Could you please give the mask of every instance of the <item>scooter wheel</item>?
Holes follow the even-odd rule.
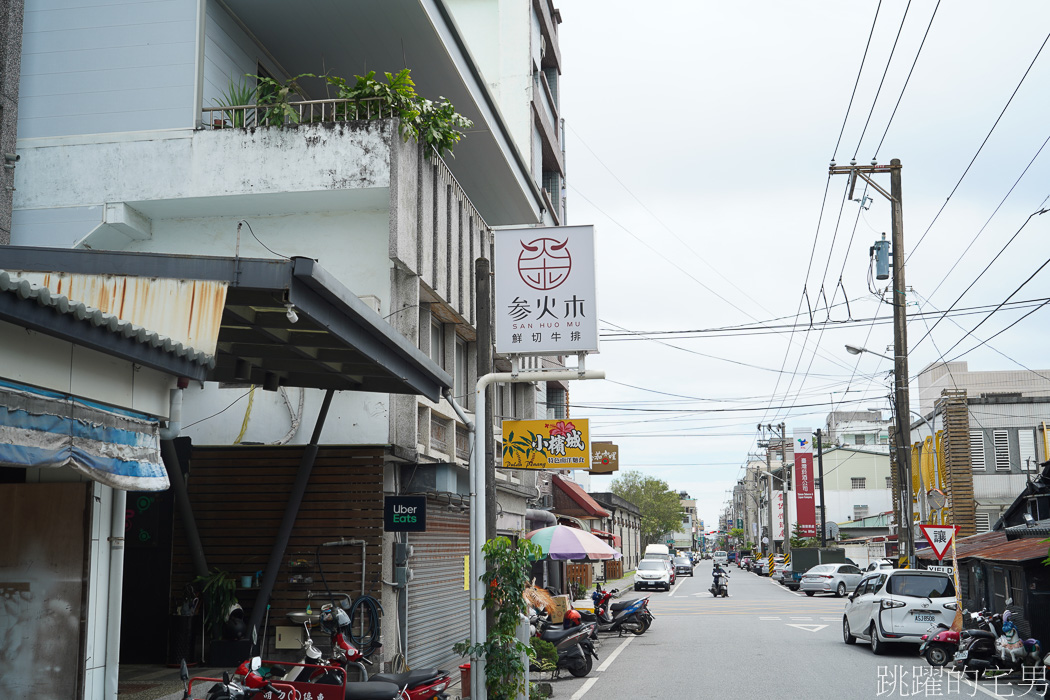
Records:
[[[924,656],[927,662],[932,666],[938,667],[947,665],[950,659],[948,652],[944,647],[937,645],[932,645],[926,649]]]
[[[577,663],[569,667],[570,674],[575,677],[584,677],[588,675],[592,667],[592,660],[590,656],[586,654],[583,654],[583,658],[577,660]]]

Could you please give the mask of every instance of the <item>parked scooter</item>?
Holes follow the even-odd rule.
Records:
[[[959,648],[953,656],[953,666],[957,671],[973,673],[979,675],[988,670],[998,668],[998,657],[996,652],[995,643],[1000,631],[995,626],[1003,619],[998,614],[981,611],[975,618],[982,627],[964,631],[960,637]]]
[[[642,634],[649,628],[651,616],[646,614],[647,610],[648,597],[627,601],[618,605],[611,602],[612,592],[603,591],[599,585],[592,594],[595,612],[576,611],[583,622],[596,623],[595,632],[616,632],[621,635],[624,631],[638,635]],[[620,607],[614,614],[609,609],[614,606]]]
[[[928,628],[927,633],[921,637],[922,642],[919,649],[919,655],[924,657],[931,666],[944,666],[953,661],[955,653],[960,650],[960,640],[970,638],[975,628],[984,627],[987,611],[982,610],[974,613],[964,610],[963,615],[964,629],[960,632],[943,623],[938,623]]]
[[[618,597],[619,589],[613,589],[609,591],[602,589],[600,583],[596,583],[596,590],[592,595],[592,601],[596,595],[600,595],[600,600],[594,600],[596,612],[599,606],[605,607],[608,619],[640,600],[642,601],[642,609],[639,613],[639,617],[647,630],[654,618],[648,606],[649,596],[621,601],[613,601],[613,597]]]
[[[565,614],[571,618],[572,627],[556,628],[548,618],[535,615],[530,618],[533,635],[553,644],[558,654],[557,669],[566,669],[575,677],[584,677],[590,673],[594,660],[599,659],[589,638],[597,624],[593,622],[581,622],[579,611],[571,610]]]
[[[714,578],[712,585],[709,590],[712,593],[713,597],[728,597],[728,585],[729,573],[723,570],[717,573]]]

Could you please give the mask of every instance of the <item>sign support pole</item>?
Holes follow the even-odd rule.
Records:
[[[485,519],[486,499],[484,478],[485,472],[484,450],[478,447],[476,422],[467,420],[461,409],[452,399],[450,393],[446,393],[446,397],[467,424],[469,432],[470,468],[470,548],[469,565],[470,587],[470,641],[473,646],[483,643],[487,640],[487,623],[483,607],[485,590],[481,577],[485,569],[483,549],[485,534]],[[515,371],[510,373],[490,373],[478,378],[475,390],[475,416],[485,416],[485,390],[489,385],[497,383],[528,383],[540,381],[563,381],[605,379],[604,370],[569,369],[563,370],[520,370],[515,362]],[[474,700],[487,700],[487,688],[485,680],[485,657],[472,658],[470,697]]]

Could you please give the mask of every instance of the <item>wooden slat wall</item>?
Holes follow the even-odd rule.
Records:
[[[314,593],[313,606],[315,613],[326,600],[321,575],[314,563],[317,544],[342,538],[366,540],[366,594],[381,597],[383,447],[320,447],[271,598],[270,626],[288,624],[285,613],[305,610],[308,590]],[[192,454],[188,489],[208,566],[228,571],[239,579],[265,568],[305,446],[198,448]],[[361,589],[361,546],[325,547],[320,553],[326,579],[333,592],[345,592],[357,599]],[[181,521],[176,515],[171,594],[177,601],[182,598],[184,585],[195,577]],[[247,613],[255,601],[256,589],[238,589],[237,596]],[[289,570],[289,560],[305,557],[311,564],[307,570]],[[289,583],[293,574],[313,577],[313,583]]]
[[[964,537],[976,534],[976,516],[973,483],[973,472],[971,460],[969,438],[969,417],[966,390],[943,390],[935,409],[943,415],[946,471],[946,484],[951,524],[959,527],[956,537]]]

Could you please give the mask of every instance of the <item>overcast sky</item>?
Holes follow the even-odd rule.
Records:
[[[828,177],[828,163],[901,161],[909,311],[909,337],[913,408],[917,407],[914,376],[943,355],[951,360],[1030,312],[1050,295],[1050,268],[1036,275],[1010,301],[1039,301],[997,311],[967,339],[954,346],[1050,257],[1050,216],[1028,216],[1046,206],[1050,188],[1050,139],[1050,46],[1040,51],[1050,32],[1050,2],[942,2],[935,1],[763,2],[561,0],[562,113],[567,123],[568,223],[596,225],[602,347],[587,367],[605,369],[608,381],[572,383],[573,417],[590,417],[592,434],[620,445],[621,470],[637,468],[693,495],[707,524],[714,524],[749,452],[756,450],[757,424],[785,422],[789,429],[821,426],[833,402],[841,410],[888,407],[890,362],[871,355],[847,355],[846,342],[884,353],[892,341],[891,309],[868,290],[869,246],[890,227],[889,204],[875,191],[868,210],[845,198],[847,176]],[[1047,369],[1048,305],[978,349],[961,356],[972,370]],[[947,317],[919,341],[952,304],[978,312]],[[1019,229],[1020,233],[966,294],[958,298]],[[594,476],[591,490],[607,490],[612,478]],[[708,331],[742,324],[751,330]],[[624,330],[647,336],[622,340]]]

